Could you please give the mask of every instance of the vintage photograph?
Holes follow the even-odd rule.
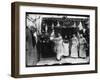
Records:
[[[26,24],[25,33],[25,41],[26,45],[25,49],[26,61],[26,67],[44,66],[52,66],[57,65],[55,66],[66,65],[82,65],[89,64],[90,62],[90,50],[89,52],[90,46],[90,42],[89,44],[90,38],[90,17],[89,15],[85,15],[69,14],[60,14],[42,13],[38,13],[26,12],[25,17],[25,26]]]
[[[97,65],[98,56],[97,52],[98,46],[97,36],[98,30],[97,23],[98,25],[97,12],[97,7],[95,6],[88,6],[74,5],[54,4],[41,3],[21,2],[15,2],[11,4],[12,15],[11,20],[11,71],[11,76],[17,78],[34,77],[51,76],[64,75],[81,74],[92,73],[96,73],[98,72]]]

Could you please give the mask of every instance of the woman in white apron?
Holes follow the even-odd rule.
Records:
[[[63,44],[62,35],[61,37],[60,33],[55,34],[55,32],[53,31],[50,38],[54,43],[54,51],[56,52],[57,56],[56,55],[57,60],[61,60],[61,58],[64,52],[63,51]]]
[[[76,36],[75,35],[74,33],[71,41],[72,42],[71,49],[71,57],[77,58],[78,56],[78,40]]]
[[[66,38],[66,40],[63,40],[63,49],[64,53],[63,56],[67,56],[65,57],[69,56],[69,42]],[[67,38],[67,36],[64,37]]]
[[[82,36],[84,35],[80,34],[79,39],[79,57],[84,58],[86,58],[86,49],[85,45],[86,43],[86,39]]]

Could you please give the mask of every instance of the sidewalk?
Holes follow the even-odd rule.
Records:
[[[36,64],[39,65],[49,65],[62,64],[85,64],[89,63],[89,57],[85,58],[86,59],[81,58],[77,58],[67,57],[65,58],[63,58],[59,61],[58,61],[54,58],[43,58]]]

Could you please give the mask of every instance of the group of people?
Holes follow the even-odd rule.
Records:
[[[56,56],[57,60],[61,60],[63,56],[71,57],[76,58],[80,58],[78,57],[82,58],[86,58],[87,57],[86,50],[87,49],[86,46],[87,43],[85,37],[84,39],[83,34],[77,34],[79,35],[73,34],[71,39],[67,39],[67,34],[66,37],[65,35],[66,39],[63,39],[60,33],[58,33],[53,30],[51,34],[50,39],[51,40],[53,41],[55,45],[54,46],[54,51],[56,52]]]
[[[56,54],[56,58],[58,61],[61,60],[65,55],[65,57],[80,58],[86,58],[87,56],[87,51],[86,53],[87,48],[86,46],[87,42],[82,33],[72,34],[72,36],[69,40],[68,37],[69,36],[65,35],[65,38],[63,38],[61,33],[56,31],[53,29],[51,33],[48,37],[49,41],[53,42],[54,44],[52,48],[53,48],[53,50]],[[36,29],[32,27],[33,28],[30,28],[26,27],[26,56],[27,60],[26,60],[28,65],[36,65],[37,63],[40,59],[41,51],[43,51],[39,49],[42,49],[41,46],[43,47],[43,45],[39,44],[41,40],[39,40],[39,37],[36,32]],[[32,62],[34,63],[31,63]]]

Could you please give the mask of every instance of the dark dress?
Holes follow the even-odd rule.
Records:
[[[37,61],[37,54],[36,43],[35,38],[32,34],[32,32],[27,26],[26,31],[26,64],[27,66],[31,66],[36,65]]]

